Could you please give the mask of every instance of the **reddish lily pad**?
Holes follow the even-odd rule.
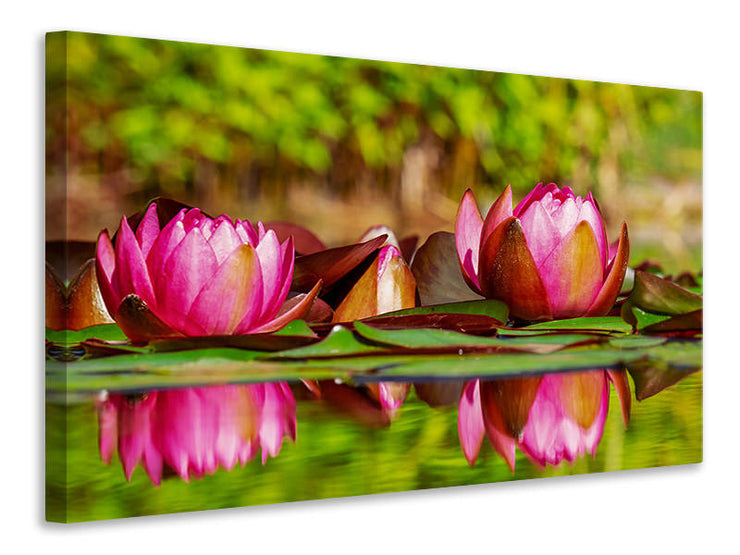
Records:
[[[273,221],[264,223],[265,229],[272,229],[276,234],[281,244],[293,235],[294,245],[296,255],[309,255],[326,250],[326,246],[318,237],[305,227],[288,222],[280,221]]]
[[[628,370],[635,384],[635,397],[638,401],[642,401],[659,393],[665,389],[677,383],[686,377],[700,370],[702,368],[692,367],[676,367],[652,361],[633,363],[628,366]]]
[[[428,314],[416,314],[393,316],[382,316],[363,320],[377,329],[398,330],[420,328],[429,328],[450,330],[479,335],[493,335],[501,325],[500,321],[485,315],[473,314],[462,314],[430,313]]]
[[[62,282],[68,282],[72,280],[74,276],[86,261],[95,256],[95,249],[96,243],[91,241],[74,241],[59,240],[55,241],[47,241],[45,245],[45,260]]]
[[[323,281],[325,289],[331,288],[334,284],[360,264],[377,249],[381,247],[386,239],[387,235],[382,235],[369,241],[325,250],[296,258],[292,284],[292,289],[298,291],[308,291],[319,280]]]
[[[379,402],[371,397],[367,389],[353,387],[340,383],[336,383],[332,380],[323,380],[318,383],[322,399],[336,410],[366,425],[374,427],[387,427],[390,423],[390,414],[383,410]]]
[[[429,381],[427,382],[418,382],[414,383],[414,389],[418,398],[431,407],[438,407],[456,405],[459,401],[465,382],[463,381]]]
[[[649,313],[661,315],[672,316],[695,313],[695,315],[681,321],[684,325],[691,322],[700,323],[698,313],[703,307],[703,297],[693,293],[666,279],[661,278],[648,272],[635,271],[635,283],[631,293],[623,305],[621,311],[622,317],[635,328],[646,327],[654,322],[642,326],[633,309],[640,309]],[[674,321],[674,325],[678,322]]]
[[[317,338],[304,335],[294,335],[259,333],[261,334],[230,335],[199,337],[186,337],[175,339],[152,341],[149,346],[156,352],[169,352],[195,349],[216,348],[234,348],[258,351],[279,351],[298,347],[316,342]]]
[[[419,315],[444,314],[475,315],[480,315],[490,317],[495,319],[503,325],[508,316],[508,309],[506,305],[499,301],[482,299],[474,301],[444,303],[442,304],[410,308],[389,313],[381,316],[387,318],[400,316]]]
[[[418,243],[419,237],[415,235],[409,236],[399,240],[399,249],[405,261],[410,264],[414,257]]]
[[[417,287],[422,306],[462,301],[478,300],[483,298],[470,288],[463,277],[458,259],[454,234],[447,232],[435,232],[427,240],[417,251],[413,259],[411,268],[417,283]]]
[[[685,314],[676,315],[656,323],[648,325],[641,329],[642,333],[670,336],[693,336],[702,333],[703,329],[703,309],[699,309]]]

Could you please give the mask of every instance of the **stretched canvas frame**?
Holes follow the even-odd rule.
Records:
[[[701,94],[690,92],[64,32],[47,36],[47,250],[46,298],[47,408],[47,519],[76,521],[672,464],[701,461]],[[637,188],[677,204],[678,222],[650,222],[624,199]],[[160,264],[148,260],[159,236],[177,219],[213,250],[162,248]],[[556,233],[533,220],[543,209],[558,226],[557,206],[578,205],[578,218],[562,225],[563,254],[549,266],[543,253]],[[657,414],[682,429],[676,444],[639,422]],[[237,242],[221,253],[213,218],[225,213]],[[147,278],[138,277],[131,253],[145,251]],[[641,158],[630,145],[636,132],[643,141]],[[211,274],[199,277],[206,257],[214,257]],[[190,285],[199,278],[198,288],[170,302]],[[657,247],[649,239],[664,234]]]

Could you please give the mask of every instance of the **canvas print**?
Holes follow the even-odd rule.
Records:
[[[700,92],[72,32],[56,32],[46,36],[46,519],[73,522],[445,487],[701,462],[702,456],[702,97]]]

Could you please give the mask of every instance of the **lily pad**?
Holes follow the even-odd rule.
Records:
[[[635,283],[631,293],[623,305],[621,311],[622,317],[636,329],[639,329],[658,322],[646,322],[646,315],[639,312],[657,315],[674,316],[693,312],[703,309],[703,297],[693,293],[666,279],[661,278],[651,273],[637,270],[635,274]]]
[[[291,289],[298,291],[307,291],[313,287],[317,281],[323,280],[324,288],[328,289],[348,273],[355,268],[384,243],[388,236],[382,235],[369,241],[325,250],[302,256],[296,258]]]
[[[466,314],[487,316],[495,319],[502,323],[507,321],[508,313],[508,308],[502,301],[481,299],[472,301],[454,302],[411,308],[384,314],[376,318],[389,318],[397,316],[437,314]]]
[[[635,386],[635,397],[638,401],[642,401],[659,393],[665,389],[677,383],[686,377],[700,370],[700,368],[694,367],[686,367],[682,368],[672,367],[664,363],[648,361],[649,362],[638,363],[628,366],[628,370],[633,379]]]
[[[383,352],[383,347],[375,345],[371,345],[359,340],[352,331],[341,325],[334,325],[331,331],[326,338],[319,342],[309,346],[288,350],[274,354],[272,358],[295,359],[318,358],[357,355]]]
[[[59,345],[72,345],[79,344],[88,339],[94,338],[105,341],[126,341],[127,339],[122,330],[115,324],[102,324],[81,329],[76,331],[70,330],[56,330],[46,329],[46,340]]]
[[[501,330],[501,335],[521,335],[535,332],[540,333],[546,330],[551,331],[555,330],[580,331],[601,332],[612,333],[616,332],[623,333],[629,333],[632,328],[619,317],[585,317],[560,320],[555,320],[534,324],[521,328]]]
[[[463,277],[458,259],[454,234],[447,232],[436,232],[429,236],[426,242],[416,251],[411,265],[411,269],[416,280],[420,299],[422,305],[437,305],[443,303],[481,299],[482,297],[469,288]]]

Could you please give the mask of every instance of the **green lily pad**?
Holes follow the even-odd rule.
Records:
[[[619,317],[583,317],[577,318],[548,321],[530,325],[522,328],[500,330],[500,335],[525,335],[534,332],[540,333],[544,331],[562,330],[575,331],[605,332],[610,333],[618,332],[623,333],[628,333],[632,330],[631,326],[627,324]]]
[[[474,336],[449,330],[437,329],[427,329],[423,328],[403,330],[389,330],[377,329],[361,322],[355,322],[354,326],[359,334],[369,340],[388,345],[398,346],[411,349],[418,348],[428,348],[450,346],[496,346],[501,347],[506,346],[506,341],[496,338]]]
[[[334,357],[355,355],[359,355],[382,352],[384,350],[382,346],[370,345],[358,339],[353,332],[341,325],[335,325],[325,339],[312,345],[288,350],[273,354],[270,358],[296,359]]]
[[[610,338],[609,340],[609,344],[614,347],[625,349],[641,348],[657,346],[666,342],[667,338],[633,335],[626,335],[626,336]]]
[[[397,316],[428,314],[469,314],[489,316],[501,322],[506,322],[508,315],[508,308],[505,303],[495,300],[485,300],[481,300],[447,303],[407,309],[383,314],[379,317],[385,318]]]
[[[45,336],[47,341],[60,345],[76,345],[88,339],[97,339],[105,341],[127,341],[127,338],[121,329],[115,324],[102,324],[81,329],[76,331],[70,330],[52,330],[47,327]]]

